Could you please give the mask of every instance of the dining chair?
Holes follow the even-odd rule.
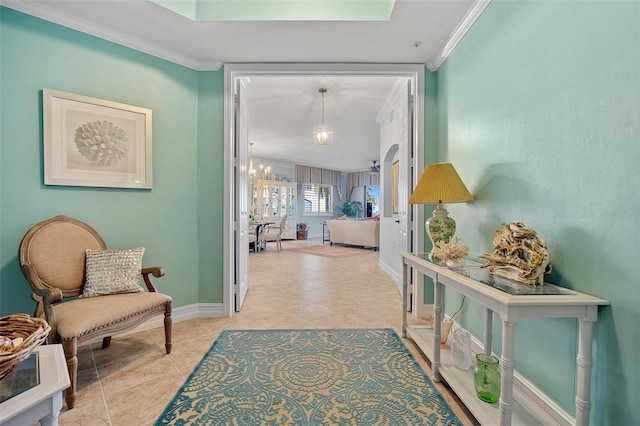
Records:
[[[264,230],[265,226],[259,223],[257,224],[250,224],[249,227],[248,237],[249,245],[249,249],[254,251],[256,253],[260,252],[262,243],[261,244],[260,237]]]
[[[265,251],[266,251],[266,243],[271,241],[275,241],[278,252],[282,251],[282,245],[281,243],[283,234],[287,219],[287,214],[281,220],[279,226],[275,227],[270,225],[265,227],[266,228],[259,237],[259,241],[263,242]]]

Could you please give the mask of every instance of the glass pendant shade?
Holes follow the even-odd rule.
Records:
[[[324,95],[328,90],[325,88],[320,88],[319,91],[322,97],[321,105],[322,113],[322,119],[321,124],[314,127],[313,132],[314,144],[318,145],[323,147],[332,145],[333,141],[333,135],[334,131],[330,126],[324,123]]]
[[[313,131],[314,143],[321,146],[327,146],[332,145],[333,141],[333,130],[330,126],[323,123],[314,127]]]

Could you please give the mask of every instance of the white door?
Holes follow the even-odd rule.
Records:
[[[249,204],[248,199],[248,169],[247,165],[248,151],[248,120],[247,107],[244,97],[244,90],[242,90],[242,81],[238,80],[234,97],[235,107],[235,133],[234,150],[236,182],[235,195],[236,211],[236,217],[234,230],[236,235],[235,240],[235,280],[234,284],[235,302],[235,310],[240,312],[249,287],[248,276],[248,252],[249,248],[248,233],[249,226],[248,219]]]
[[[407,80],[405,96],[399,103],[399,107],[396,132],[399,146],[399,172],[398,181],[402,183],[398,187],[398,203],[399,209],[396,222],[398,225],[398,244],[396,245],[398,252],[398,262],[397,269],[401,274],[402,266],[402,262],[399,254],[403,252],[411,252],[411,223],[409,215],[411,208],[408,203],[409,193],[412,189],[410,177],[411,176],[413,145],[412,134],[413,136],[412,103],[413,96],[411,85],[411,80]]]
[[[411,80],[406,80],[398,90],[389,104],[387,117],[383,120],[384,130],[382,135],[381,145],[386,151],[384,155],[383,186],[384,184],[383,201],[385,208],[385,217],[381,223],[381,235],[380,258],[384,265],[384,269],[393,277],[397,284],[400,292],[402,291],[402,262],[401,253],[412,251],[413,236],[412,229],[414,225],[412,218],[412,206],[408,205],[409,194],[412,189],[412,175],[414,159],[412,105],[413,97]]]
[[[408,204],[408,200],[415,185],[414,181],[416,162],[416,147],[414,143],[414,101],[415,97],[412,89],[411,80],[408,80],[406,90],[406,101],[403,105],[402,118],[400,121],[400,137],[401,143],[400,154],[404,160],[400,162],[401,166],[400,175],[401,181],[406,183],[400,191],[399,196],[402,201],[400,205],[404,206],[404,211],[401,216],[400,229],[402,251],[409,252],[416,252],[414,207]],[[423,291],[421,285],[416,285],[419,281],[416,273],[412,271],[409,275],[410,284],[409,289],[410,295],[407,309],[411,312],[415,311],[417,306],[422,306]],[[400,269],[402,269],[402,262],[400,259]]]
[[[417,164],[422,165],[421,141],[423,137],[423,97],[424,66],[413,64],[404,65],[388,64],[373,65],[365,64],[226,64],[225,69],[224,107],[225,112],[224,131],[225,141],[230,140],[224,146],[224,162],[225,182],[236,191],[232,194],[224,192],[224,229],[223,278],[224,282],[223,295],[224,311],[225,315],[233,315],[237,283],[242,284],[238,277],[247,276],[249,257],[247,243],[240,242],[240,230],[244,229],[240,223],[241,212],[247,212],[246,208],[241,210],[237,202],[246,199],[247,187],[236,182],[239,178],[238,165],[247,164],[248,156],[238,161],[239,152],[234,146],[240,132],[237,120],[243,98],[239,96],[240,104],[235,105],[234,98],[237,91],[236,82],[252,76],[329,75],[363,75],[370,76],[372,72],[377,75],[404,77],[410,78],[414,89],[419,93],[418,102],[414,104],[416,124],[414,128],[415,135],[412,139],[415,145],[410,152],[417,152],[411,160]],[[397,273],[392,265],[399,259],[388,252],[393,258],[382,266],[383,247],[388,246],[391,239],[381,239],[381,248],[380,253],[381,265],[391,277],[402,273],[400,268]],[[416,226],[416,220],[405,220],[405,227]],[[384,221],[392,220],[386,212]],[[245,294],[249,283],[245,277]],[[407,244],[411,243],[411,234],[409,234]],[[237,299],[241,307],[243,297]],[[404,189],[409,192],[412,187]],[[406,191],[403,199],[407,199]]]

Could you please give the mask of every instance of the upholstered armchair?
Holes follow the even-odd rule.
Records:
[[[102,349],[109,348],[112,336],[134,328],[156,315],[164,314],[165,347],[167,355],[171,352],[172,300],[170,296],[159,293],[153,283],[151,277],[159,278],[165,274],[162,267],[141,268],[144,247],[122,250],[107,250],[105,242],[95,230],[81,221],[65,216],[57,216],[34,225],[24,236],[19,247],[19,260],[22,272],[32,288],[32,297],[36,302],[35,316],[45,316],[51,327],[50,337],[51,343],[62,343],[70,378],[70,386],[65,393],[65,400],[68,408],[73,408],[76,399],[77,353],[78,347],[102,338]],[[139,284],[141,276],[146,286],[146,292]]]

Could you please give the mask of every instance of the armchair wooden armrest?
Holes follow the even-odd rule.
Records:
[[[159,266],[154,266],[156,267],[152,267],[142,268],[141,272],[145,283],[149,292],[157,292],[157,289],[153,283],[151,279],[150,275],[153,275],[153,277],[158,278],[163,277],[165,274],[164,268]]]
[[[49,341],[50,337],[56,335],[56,326],[55,315],[52,304],[61,302],[63,298],[63,293],[61,289],[55,288],[47,288],[45,287],[36,270],[31,264],[22,264],[21,267],[23,273],[27,279],[32,289],[32,297],[37,303],[34,315],[35,317],[39,317],[44,313],[46,321],[51,325],[51,330],[47,341]],[[33,283],[41,283],[42,287],[38,287]]]

